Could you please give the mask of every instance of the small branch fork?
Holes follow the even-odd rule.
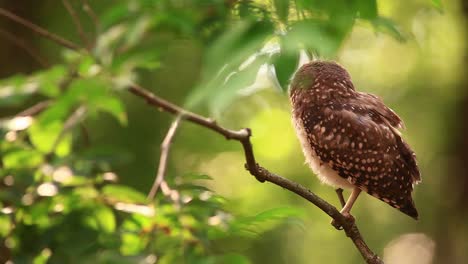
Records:
[[[246,161],[245,168],[261,182],[269,182],[288,190],[307,200],[319,208],[325,213],[335,220],[337,224],[341,226],[346,234],[352,241],[361,254],[367,264],[382,264],[383,262],[367,245],[353,220],[344,216],[332,205],[301,185],[288,179],[271,172],[257,164],[255,158],[252,145],[250,140],[251,134],[250,129],[246,128],[238,130],[230,130],[219,125],[212,119],[204,117],[188,111],[163,99],[135,84],[128,86],[128,91],[138,97],[142,98],[150,105],[161,111],[164,111],[178,116],[179,121],[176,119],[169,130],[165,140],[169,147],[178,125],[181,120],[185,120],[199,125],[205,128],[224,136],[226,139],[239,141],[242,145]],[[51,40],[67,48],[78,50],[82,50],[79,46],[61,38],[34,24],[24,19],[17,16],[0,7],[0,15],[8,18],[27,27],[38,34]],[[160,176],[161,187],[163,189],[165,169],[169,150],[167,147],[164,160],[159,162],[164,164],[158,173]],[[156,179],[156,186],[158,179]]]
[[[161,151],[158,169],[157,174],[154,181],[151,189],[147,197],[147,201],[152,201],[154,198],[160,186],[163,190],[166,195],[168,194],[162,186],[165,181],[164,177],[166,173],[169,153],[175,134],[179,126],[182,116],[178,115],[177,117],[171,125],[161,145]]]

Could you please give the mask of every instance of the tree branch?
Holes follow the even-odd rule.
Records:
[[[82,48],[81,47],[75,44],[70,41],[50,32],[43,28],[25,19],[18,16],[3,8],[0,8],[0,15],[26,27],[30,29],[35,33],[56,43],[67,48],[75,50],[79,50]]]
[[[62,0],[62,2],[67,11],[70,15],[81,39],[83,43],[89,51],[91,49],[91,45],[85,32],[84,31],[81,23],[77,13],[76,14],[75,10],[68,0]]]
[[[0,35],[1,35],[6,39],[10,41],[19,47],[24,50],[35,60],[43,67],[45,68],[49,66],[49,65],[48,61],[41,56],[33,47],[29,46],[26,42],[19,38],[15,35],[9,32],[2,29],[0,29]]]
[[[148,202],[149,201],[153,200],[159,188],[164,181],[165,174],[167,169],[168,157],[171,145],[176,132],[179,126],[182,116],[178,115],[177,117],[171,125],[161,145],[161,151],[158,169],[157,174],[154,181],[151,189],[147,197]]]
[[[189,121],[214,131],[224,136],[225,138],[239,141],[243,146],[246,162],[246,169],[261,182],[267,181],[286,189],[298,195],[307,200],[319,208],[342,226],[346,234],[353,242],[367,263],[372,264],[380,264],[384,262],[367,246],[354,221],[345,217],[332,205],[301,185],[290,180],[275,174],[262,167],[256,163],[250,138],[251,134],[250,129],[246,128],[239,130],[231,130],[220,126],[213,120],[188,111],[173,104],[136,85],[132,85],[127,89],[135,95],[142,98],[149,104],[156,107],[159,110],[182,116],[182,119]]]

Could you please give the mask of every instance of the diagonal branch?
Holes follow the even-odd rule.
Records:
[[[48,61],[41,56],[33,47],[28,45],[25,41],[19,38],[15,35],[5,30],[1,29],[0,30],[0,35],[4,38],[8,40],[22,49],[41,65],[41,66],[45,68],[49,66],[49,65]]]
[[[56,43],[67,48],[75,50],[79,50],[82,48],[81,47],[75,44],[70,41],[50,32],[43,28],[25,19],[18,16],[3,8],[0,8],[0,15],[26,27],[30,29],[35,33]]]
[[[100,27],[100,22],[98,17],[90,5],[87,0],[82,0],[83,4],[83,8],[84,10],[92,20],[94,24],[95,28],[95,29],[97,32]]]
[[[88,51],[89,49],[90,51],[91,45],[88,38],[85,33],[79,18],[78,15],[73,7],[68,0],[62,0],[62,2],[67,11],[70,15],[81,39],[83,44],[87,47]]]
[[[153,200],[159,188],[164,181],[165,174],[167,169],[168,157],[171,145],[176,132],[179,126],[182,116],[179,114],[170,127],[161,145],[161,151],[157,175],[155,179],[151,189],[147,197],[148,202],[149,201]]]

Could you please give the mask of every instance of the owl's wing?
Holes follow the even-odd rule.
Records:
[[[403,122],[399,116],[391,109],[386,106],[380,98],[374,95],[366,93],[358,92],[357,100],[353,103],[356,105],[362,105],[369,113],[373,113],[373,121],[381,124],[385,123],[391,130],[394,135],[399,151],[411,172],[412,179],[415,184],[421,182],[421,178],[418,166],[416,161],[416,157],[414,153],[406,142],[402,139],[401,134],[398,128],[404,128]]]
[[[342,177],[348,180],[349,182],[390,205],[413,217],[418,217],[411,195],[413,188],[415,170],[419,172],[413,163],[408,161],[406,155],[407,149],[412,153],[408,146],[393,130],[392,124],[396,119],[387,122],[380,117],[380,111],[385,111],[363,101],[358,104],[348,100],[347,102],[337,102],[322,106],[313,106],[308,113],[303,113],[302,120],[308,135],[309,142],[316,153],[323,163],[326,163]]]

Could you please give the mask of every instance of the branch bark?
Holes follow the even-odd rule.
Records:
[[[50,32],[43,28],[25,19],[18,16],[3,8],[0,8],[0,16],[2,16],[9,19],[30,29],[35,33],[56,43],[64,47],[75,50],[79,50],[82,48],[81,47],[75,44],[70,41]]]
[[[153,200],[158,190],[161,185],[165,180],[164,179],[166,173],[169,153],[172,142],[176,132],[179,126],[182,116],[180,114],[174,121],[171,125],[161,145],[161,151],[158,169],[157,174],[154,181],[151,189],[147,197],[148,202],[149,201]]]

